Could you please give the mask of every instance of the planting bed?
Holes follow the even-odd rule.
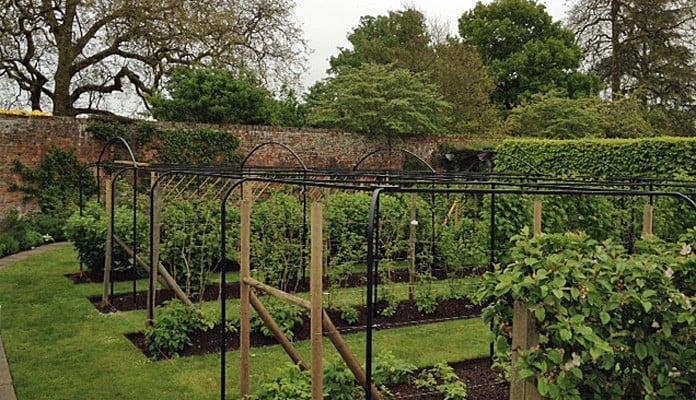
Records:
[[[477,317],[482,313],[479,307],[464,299],[442,300],[434,313],[426,315],[419,312],[416,305],[413,301],[404,301],[399,303],[393,316],[388,317],[380,316],[375,317],[373,326],[377,329],[387,329],[395,327],[437,322],[455,319],[463,319]],[[191,335],[192,345],[187,347],[178,354],[181,356],[189,356],[219,352],[220,346],[221,328],[218,326],[205,332],[199,331]],[[360,319],[354,324],[350,324],[341,319],[340,315],[332,311],[328,312],[335,324],[338,330],[346,333],[362,331],[366,326],[366,311],[364,307],[358,309]],[[152,354],[147,347],[144,334],[139,332],[127,334],[128,339],[145,354],[149,357],[161,358],[165,356],[161,354],[157,355]],[[310,323],[309,318],[305,316],[302,323],[294,332],[294,340],[307,340],[310,336]],[[251,339],[252,346],[264,346],[277,344],[277,340],[265,336],[258,332],[252,332]],[[231,350],[239,348],[239,334],[230,332],[227,337],[227,348]],[[377,309],[383,309],[386,304],[380,302]]]

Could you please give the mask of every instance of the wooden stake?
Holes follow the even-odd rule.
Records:
[[[654,205],[646,204],[644,208],[643,215],[643,233],[642,231],[644,237],[648,237],[653,235],[653,227]]]
[[[171,276],[163,265],[160,262],[157,269],[158,273],[158,281],[167,288],[173,290],[178,298],[187,305],[194,308],[195,306],[184,292],[179,286],[175,279]],[[118,236],[114,236],[114,243],[123,249],[131,259],[133,256],[133,250],[124,243]],[[149,273],[149,266],[138,256],[136,256],[136,264]]]
[[[162,201],[162,189],[158,186],[153,189],[153,218],[151,222],[152,226],[151,246],[152,246],[153,257],[152,264],[159,267],[161,231],[161,225],[160,221],[161,217]],[[158,268],[152,268],[153,277],[151,279],[155,283],[151,289],[148,285],[147,309],[150,310],[152,306],[152,315],[148,317],[147,326],[151,326],[152,322],[155,317],[155,313],[154,308],[156,304],[156,298],[158,273]],[[153,184],[154,180],[150,182]],[[155,174],[153,171],[151,174]]]
[[[302,308],[308,311],[311,311],[311,305],[310,301],[303,299],[288,293],[281,290],[258,281],[252,278],[248,277],[242,278],[242,282],[247,285],[263,291],[268,294],[276,297],[284,301]]]
[[[241,203],[241,227],[240,225],[241,238],[240,271],[241,275],[240,296],[241,311],[240,332],[240,397],[245,400],[250,394],[250,334],[251,330],[250,319],[250,287],[245,280],[250,279],[250,213],[251,203],[247,196]]]
[[[343,339],[339,332],[336,329],[336,328],[328,314],[324,311],[323,323],[325,332],[340,355],[353,374],[360,386],[364,388],[366,383],[366,374],[359,362]],[[382,398],[381,394],[374,384],[371,385],[372,398],[375,400],[379,400]]]
[[[107,231],[105,257],[102,298],[102,307],[106,307],[110,305],[109,294],[111,275],[112,263],[113,243],[112,239],[113,233],[113,226],[111,216],[113,212],[112,195],[112,180],[110,175],[105,175],[105,195],[104,199],[105,203],[105,212],[107,220]]]
[[[290,357],[294,364],[299,365],[300,368],[305,371],[309,370],[309,368],[302,358],[301,354],[296,349],[277,324],[271,315],[253,292],[250,292],[250,303],[254,308],[279,343]]]
[[[323,382],[322,341],[323,340],[322,321],[323,314],[322,297],[323,234],[323,227],[322,204],[319,202],[313,202],[311,209],[311,259],[310,264],[311,268],[310,277],[311,301],[311,351],[312,355],[311,370],[312,400],[322,400]]]
[[[328,314],[324,310],[322,321],[325,334],[330,340],[349,368],[360,385],[364,388],[366,380],[366,375],[359,362],[340,335]],[[280,299],[310,311],[312,307],[310,302],[260,282],[252,278],[243,278],[243,282],[248,285],[263,291]],[[382,398],[376,387],[372,384],[373,399],[377,400]]]
[[[415,298],[416,262],[416,229],[417,219],[417,193],[411,193],[411,204],[410,217],[411,219],[409,235],[409,300],[413,301]]]
[[[519,369],[517,365],[520,350],[527,350],[537,345],[539,338],[535,318],[527,309],[525,303],[517,300],[514,304],[513,318],[512,347],[512,378],[510,392],[510,400],[542,400],[533,379],[529,379],[521,381],[517,378]]]
[[[535,199],[533,203],[534,210],[533,231],[534,235],[540,235],[542,232],[542,203],[540,199]]]

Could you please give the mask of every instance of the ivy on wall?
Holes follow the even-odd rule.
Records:
[[[98,121],[87,127],[87,132],[92,132],[95,138],[105,141],[111,140],[117,137],[123,137],[130,143],[135,143],[135,147],[139,151],[145,148],[150,148],[157,151],[157,161],[167,164],[205,165],[238,165],[242,157],[237,151],[240,143],[239,139],[226,130],[220,130],[203,127],[189,128],[175,128],[171,129],[163,128],[153,123],[141,123],[130,126],[119,123]]]

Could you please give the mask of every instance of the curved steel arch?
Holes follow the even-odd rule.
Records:
[[[304,172],[309,170],[306,165],[299,155],[291,148],[287,145],[283,143],[275,141],[267,141],[269,142],[262,143],[258,145],[253,149],[249,152],[242,162],[239,168],[243,169],[250,158],[257,151],[266,146],[270,145],[274,145],[279,146],[291,153],[291,154],[301,166]]]
[[[132,162],[133,162],[133,167],[136,168],[138,167],[136,158],[130,146],[126,140],[122,137],[118,136],[118,137],[110,139],[103,147],[100,153],[98,160],[95,164],[99,164],[102,162],[102,158],[105,153],[107,148],[114,144],[119,143],[123,145],[128,152]]]
[[[418,160],[424,165],[433,173],[437,174],[437,171],[426,161],[421,157],[409,150],[400,148],[386,148],[384,149],[378,149],[371,152],[361,158],[355,165],[352,170],[357,171],[359,166],[366,160],[372,156],[379,153],[383,152],[387,152],[392,153],[390,152],[397,151],[406,154],[410,155]]]

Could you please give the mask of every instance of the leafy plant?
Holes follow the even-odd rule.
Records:
[[[405,382],[410,379],[413,373],[416,369],[415,365],[409,363],[399,359],[392,353],[387,351],[378,354],[375,358],[373,365],[373,375],[372,375],[374,384],[378,386],[391,386]]]
[[[525,302],[528,310],[535,316],[540,335],[539,346],[520,353],[520,378],[536,377],[540,395],[551,399],[591,397],[614,398],[663,398],[690,399],[695,397],[693,362],[696,352],[693,341],[696,318],[692,304],[693,288],[681,288],[675,278],[694,266],[694,257],[686,246],[666,246],[660,242],[640,244],[641,254],[627,255],[625,249],[609,241],[600,243],[583,234],[560,234],[531,237],[527,229],[515,238],[512,256],[515,262],[486,274],[479,292],[480,300],[492,302],[483,312],[484,319],[493,324],[498,351],[508,350],[513,304],[517,300]]]
[[[184,349],[187,345],[192,345],[190,334],[197,330],[201,330],[205,331],[209,329],[214,325],[213,321],[204,317],[199,311],[184,304],[178,300],[173,300],[158,308],[156,317],[151,326],[145,331],[145,335],[148,347],[154,355],[163,354],[176,357],[180,351]]]
[[[438,298],[432,287],[433,276],[429,273],[422,273],[418,275],[417,293],[415,299],[416,306],[419,312],[427,315],[432,314],[437,310],[438,304]]]
[[[437,391],[443,394],[445,400],[462,400],[467,398],[467,386],[456,374],[450,366],[445,363],[439,363],[434,366],[421,372],[413,382],[418,388],[430,391]]]
[[[273,300],[269,298],[265,303],[266,309],[278,325],[283,333],[287,336],[289,340],[293,340],[294,336],[294,329],[303,323],[303,311],[296,307],[287,304],[278,300]],[[267,337],[272,338],[273,334],[258,314],[254,313],[251,320],[251,329],[260,332]]]

